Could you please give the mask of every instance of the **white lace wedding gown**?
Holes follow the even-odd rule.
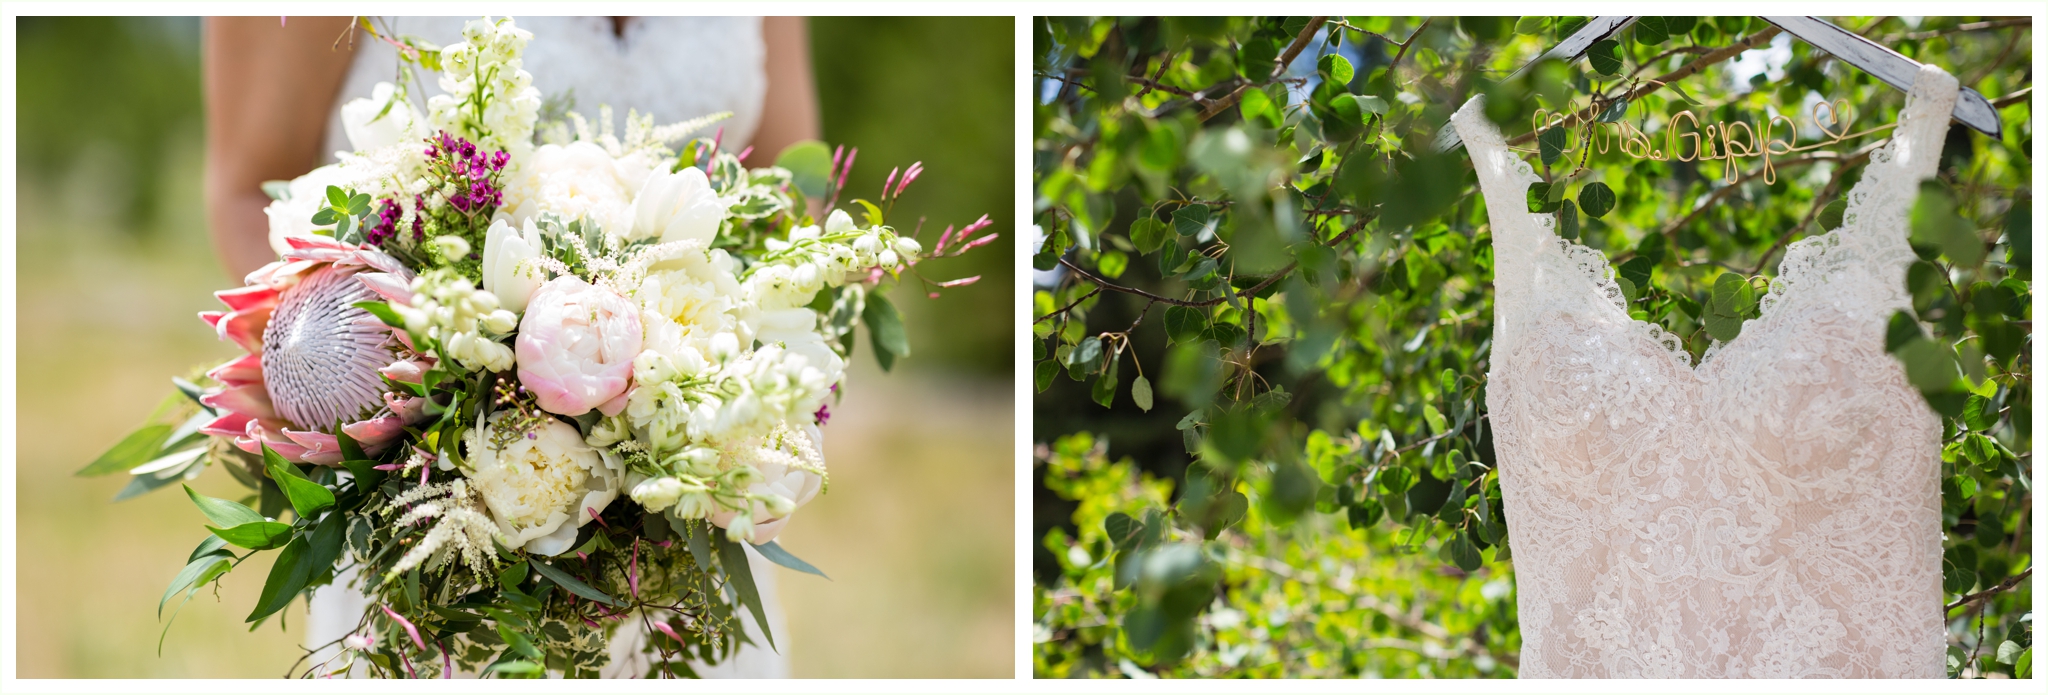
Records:
[[[621,128],[629,108],[652,115],[658,125],[723,111],[735,114],[724,122],[723,147],[736,153],[750,141],[760,121],[766,84],[763,63],[765,54],[759,17],[634,17],[616,35],[609,17],[520,17],[517,23],[533,33],[523,64],[546,97],[572,93],[575,110],[595,122],[601,105],[610,105]],[[713,667],[696,666],[699,674],[709,678],[780,678],[790,676],[787,635],[776,590],[776,567],[748,551],[771,629],[780,637],[781,654],[771,650],[749,614],[741,617],[753,646],[743,646],[735,658]],[[308,646],[326,645],[350,633],[368,606],[364,595],[346,587],[355,578],[352,570],[316,592],[311,601],[307,628]],[[396,81],[398,61],[393,47],[357,33],[353,63],[335,104],[368,97],[377,82]],[[619,631],[612,643],[613,665],[603,670],[604,677],[637,677],[647,672],[650,663],[638,653],[647,636],[637,623]],[[466,17],[403,17],[390,19],[392,31],[445,45],[459,40]],[[329,120],[324,153],[350,149],[339,119]],[[414,95],[415,105],[424,105],[426,97],[441,93],[430,74],[421,74],[426,94]],[[317,663],[333,652],[330,648],[313,660]]]
[[[1527,212],[1524,189],[1539,179],[1487,119],[1476,97],[1452,118],[1473,160],[1488,209],[1496,256],[1494,344],[1488,396],[1518,586],[1524,677],[1943,677],[1944,671],[1939,470],[1940,423],[1884,348],[1887,318],[1910,305],[1903,276],[1915,257],[1907,243],[1907,218],[1920,182],[1934,173],[1957,92],[1957,79],[1929,65],[1918,74],[1890,143],[1876,152],[1849,199],[1841,228],[1792,244],[1756,318],[1728,343],[1714,345],[1695,368],[1675,336],[1629,316],[1603,255],[1554,235],[1552,216]]]

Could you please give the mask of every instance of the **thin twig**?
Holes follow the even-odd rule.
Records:
[[[1995,110],[2004,108],[2008,106],[2026,101],[2029,97],[2031,92],[2031,84],[2012,93],[1992,101],[1991,104]]]
[[[1042,322],[1066,312],[1089,298],[1094,296],[1100,292],[1102,288],[1099,285],[1067,305],[1038,318],[1033,323]]]

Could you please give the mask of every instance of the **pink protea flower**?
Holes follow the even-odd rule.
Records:
[[[430,358],[402,358],[399,350],[406,338],[353,303],[381,299],[402,304],[410,303],[410,273],[398,260],[375,250],[321,236],[287,236],[291,251],[248,276],[247,286],[215,293],[229,310],[200,313],[224,340],[232,340],[249,353],[207,373],[223,386],[200,400],[225,414],[200,430],[208,434],[233,438],[239,449],[258,454],[265,445],[290,461],[335,465],[343,459],[333,428],[337,425],[369,453],[379,452],[401,437],[405,423],[422,415],[422,399],[388,394],[381,377],[414,381],[431,365]]]

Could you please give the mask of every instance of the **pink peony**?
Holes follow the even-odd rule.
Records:
[[[265,445],[288,460],[335,466],[343,459],[334,430],[337,426],[371,453],[379,452],[404,435],[404,425],[423,416],[420,399],[399,397],[385,390],[381,370],[419,369],[397,354],[404,338],[353,303],[380,299],[403,303],[411,298],[406,286],[411,274],[396,260],[378,251],[318,236],[294,235],[284,238],[291,248],[280,259],[248,275],[246,287],[215,293],[230,310],[200,313],[224,340],[232,340],[249,353],[208,373],[223,387],[201,398],[204,404],[227,413],[201,429],[207,434],[229,437],[244,451],[258,454]]]
[[[642,330],[637,306],[631,300],[570,275],[546,282],[534,293],[520,325],[516,346],[517,372],[522,385],[535,396],[542,410],[573,417],[595,408],[607,415],[617,415],[624,407],[633,372],[632,362],[641,350]]]

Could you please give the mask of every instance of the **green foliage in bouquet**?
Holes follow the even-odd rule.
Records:
[[[1529,132],[1534,111],[1588,108],[1598,122],[1640,123],[1688,109],[1728,123],[1766,112],[1806,113],[1809,99],[1848,100],[1863,125],[1892,121],[1905,95],[1795,39],[1767,67],[1726,62],[1771,42],[1778,29],[1751,17],[1646,17],[1572,64],[1552,61],[1507,77],[1584,25],[1584,17],[1065,18],[1034,19],[1034,210],[1044,240],[1033,266],[1058,281],[1037,291],[1033,318],[1037,456],[1034,671],[1041,676],[1514,676],[1520,639],[1515,620],[1511,552],[1484,398],[1495,297],[1487,217],[1465,154],[1432,146],[1453,110],[1472,94],[1487,94],[1487,116],[1542,162],[1529,210],[1557,215],[1559,233],[1608,255],[1632,315],[1677,335],[1694,359],[1752,319],[1788,242],[1840,226],[1846,195],[1882,134],[1772,163],[1651,161],[1591,153],[1582,132]],[[2028,20],[1841,18],[1836,23],[1945,69],[1990,98],[2005,126],[1998,140],[1955,126],[1912,215],[1912,313],[1895,316],[1887,346],[1943,421],[1942,490],[1951,675],[2031,674],[2031,343],[2031,143]]]

